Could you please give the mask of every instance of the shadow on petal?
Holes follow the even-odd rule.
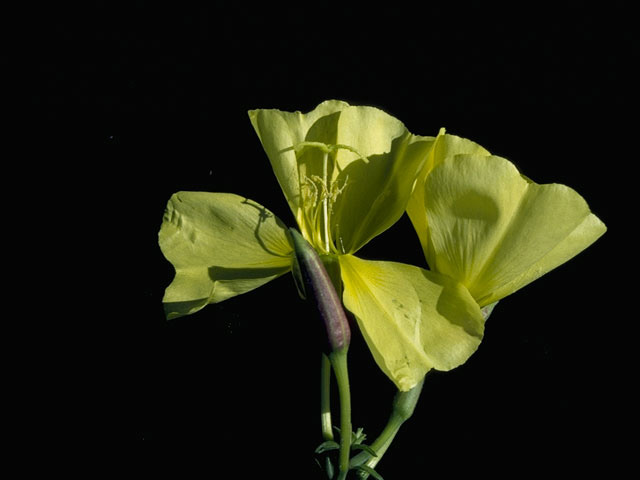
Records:
[[[266,267],[244,268],[232,268],[213,266],[208,268],[208,272],[211,280],[216,281],[250,280],[276,277],[288,272],[291,268],[290,266],[280,267]]]
[[[479,307],[468,291],[463,285],[451,278],[426,270],[421,270],[424,277],[428,280],[442,287],[441,293],[436,304],[436,311],[445,318],[452,324],[461,328],[469,335],[482,339],[484,331],[484,322],[481,321],[482,317],[478,315]],[[467,301],[460,301],[461,297]]]
[[[339,236],[336,240],[337,245],[344,246],[345,253],[355,252],[372,239],[390,227],[403,215],[416,176],[424,158],[424,152],[430,143],[426,141],[414,141],[409,144],[408,133],[393,140],[389,151],[378,155],[371,155],[365,159],[358,159],[351,162],[341,171],[337,183],[345,186],[343,194],[337,199],[331,224],[339,226]]]

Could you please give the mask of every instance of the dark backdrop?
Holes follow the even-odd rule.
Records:
[[[165,202],[177,190],[231,191],[256,200],[293,226],[291,215],[246,113],[252,107],[308,111],[327,98],[380,107],[403,121],[413,133],[435,135],[442,126],[510,159],[536,183],[564,182],[582,194],[611,231],[584,253],[500,303],[489,322],[481,348],[466,364],[451,372],[430,374],[414,418],[405,426],[378,469],[386,479],[428,478],[481,472],[519,478],[528,473],[578,473],[617,466],[616,442],[629,419],[624,411],[626,384],[619,384],[618,367],[627,361],[622,343],[631,314],[611,313],[623,301],[612,293],[619,281],[611,266],[612,251],[619,250],[621,193],[615,184],[628,160],[631,60],[638,43],[625,6],[613,3],[559,2],[548,8],[536,3],[499,8],[489,2],[430,4],[417,8],[399,3],[359,8],[347,2],[337,5],[300,3],[292,8],[215,1],[207,7],[164,6],[138,0],[123,8],[101,1],[80,9],[59,11],[40,34],[35,60],[37,80],[29,102],[38,111],[33,121],[45,127],[40,141],[48,151],[61,149],[63,159],[51,170],[77,179],[58,189],[72,212],[89,211],[75,220],[83,234],[71,242],[71,255],[82,264],[70,295],[85,300],[68,367],[81,393],[70,405],[80,416],[78,439],[103,454],[90,468],[109,468],[128,450],[144,473],[177,466],[183,478],[196,478],[184,469],[199,469],[203,478],[316,478],[312,451],[321,440],[318,413],[319,330],[287,275],[255,291],[170,323],[165,321],[160,300],[173,272],[156,245]],[[394,388],[376,367],[357,334],[350,353],[355,427],[363,426],[372,440],[385,422]],[[424,264],[408,219],[404,219],[361,251],[361,256]],[[221,474],[228,466],[238,469],[236,474]]]

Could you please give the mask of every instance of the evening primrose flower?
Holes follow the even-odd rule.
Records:
[[[483,329],[482,313],[467,290],[457,280],[412,266],[393,262],[367,261],[353,256],[361,247],[394,224],[404,213],[417,177],[422,170],[433,144],[433,138],[412,135],[399,120],[376,108],[349,105],[339,101],[326,101],[309,113],[262,110],[249,111],[249,116],[304,238],[313,246],[343,285],[343,303],[354,315],[378,365],[401,390],[408,390],[417,384],[430,368],[447,370],[463,363],[479,345]],[[179,192],[170,199],[158,237],[164,256],[175,266],[176,274],[164,297],[167,316],[173,318],[196,312],[205,306],[250,291],[291,270],[293,264],[292,243],[285,226],[275,215],[253,200],[227,193]]]
[[[422,167],[434,137],[419,137],[411,134],[399,120],[376,108],[351,106],[341,101],[325,101],[308,114],[284,112],[277,110],[254,110],[249,112],[250,119],[270,160],[272,167],[303,235],[320,253],[337,255],[354,253],[370,240],[390,227],[402,216],[414,182]]]
[[[461,282],[481,307],[491,305],[567,261],[589,246],[606,231],[606,227],[590,210],[585,200],[574,189],[558,184],[539,185],[520,174],[516,167],[506,159],[492,155],[482,147],[468,140],[441,132],[420,176],[407,210],[420,239],[428,264],[432,270],[444,274]]]

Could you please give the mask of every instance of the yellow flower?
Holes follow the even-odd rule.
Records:
[[[466,139],[446,134],[442,131],[437,139],[406,210],[419,236],[430,269],[460,281],[469,291],[480,306],[490,305],[512,293],[570,259],[590,245],[606,231],[606,227],[590,210],[584,199],[571,188],[558,184],[539,185],[520,174],[516,167],[506,159],[492,155],[480,146]]]
[[[415,180],[434,138],[413,136],[399,120],[376,108],[361,106],[351,106],[341,101],[325,101],[308,114],[275,110],[254,110],[249,112],[250,119],[271,162],[272,167],[303,235],[321,254],[343,254],[355,252],[370,240],[394,224],[403,214]]]
[[[435,139],[411,134],[399,120],[376,108],[350,105],[337,101],[326,101],[307,114],[274,110],[253,110],[249,115],[303,236],[339,274],[344,286],[343,299],[345,306],[354,314],[378,365],[401,390],[409,390],[432,368],[447,370],[464,362],[479,345],[483,331],[482,313],[467,290],[458,282],[443,275],[400,263],[365,261],[352,255],[361,247],[395,223],[404,213],[417,177],[423,169]],[[174,318],[197,311],[205,306],[251,290],[289,271],[292,265],[292,244],[281,221],[260,204],[234,194],[191,192],[179,192],[170,199],[159,235],[160,248],[176,270],[176,276],[166,291],[164,300],[168,318]]]

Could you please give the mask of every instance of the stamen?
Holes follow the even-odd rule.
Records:
[[[341,186],[337,180],[330,181],[329,161],[340,172],[336,157],[336,152],[341,149],[351,151],[367,164],[369,160],[360,154],[355,148],[342,144],[328,144],[312,141],[304,141],[285,149],[280,152],[294,151],[299,156],[306,148],[318,148],[324,153],[322,160],[322,177],[318,175],[304,176],[300,186],[303,199],[303,214],[306,224],[312,229],[316,244],[322,248],[326,253],[339,253],[336,247],[336,240],[339,244],[343,254],[346,250],[342,238],[338,233],[338,225],[335,226],[336,236],[331,235],[331,225],[330,218],[334,209],[334,205],[338,198],[344,191],[348,184],[348,174],[344,179]]]
[[[324,179],[316,175],[312,175],[312,180],[314,180],[321,187],[322,191],[322,193],[320,197],[320,201],[322,201],[330,197],[329,188],[328,190],[327,185]]]
[[[343,183],[342,187],[338,187],[338,182],[337,180],[333,182],[332,181],[330,198],[332,203],[334,203],[337,199],[339,195],[343,192],[347,185],[348,181],[348,175],[346,175]]]
[[[341,252],[337,252],[336,248],[336,253],[346,254],[346,250],[344,246],[343,238],[340,234],[340,225],[336,224],[335,228],[336,234],[336,238],[337,238],[340,245],[340,248]]]
[[[318,199],[318,187],[314,182],[312,178],[310,178],[305,175],[304,180],[302,187],[307,189],[307,195],[303,191],[303,196],[306,196],[308,200],[311,196],[311,203],[314,207],[317,203]]]

